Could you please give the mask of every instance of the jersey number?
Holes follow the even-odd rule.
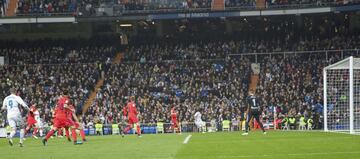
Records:
[[[256,102],[255,98],[252,99],[253,103],[253,106],[256,106]]]
[[[11,100],[9,100],[8,104],[10,108],[11,110],[13,106],[13,101]]]

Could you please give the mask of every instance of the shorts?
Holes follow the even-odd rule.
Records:
[[[27,125],[30,126],[34,125],[38,122],[34,119],[28,119],[27,121]]]
[[[130,116],[128,119],[128,123],[132,125],[132,124],[137,123],[138,123],[138,121],[137,117],[133,116]]]
[[[197,128],[201,128],[205,126],[205,122],[201,121],[195,121],[195,126],[196,124]]]
[[[251,110],[247,115],[246,121],[249,122],[253,116],[255,118],[257,122],[261,122],[260,121],[261,112],[257,110]]]
[[[172,126],[176,128],[178,127],[178,121],[176,119],[172,119],[171,122]]]
[[[17,115],[13,116],[8,116],[8,120],[7,118],[10,127],[14,129],[15,128],[18,126],[19,128],[23,128],[24,126],[24,121],[21,116],[22,115]]]
[[[54,121],[54,127],[59,128],[63,128],[72,126],[72,124],[73,123],[69,122],[69,120],[65,119],[59,119],[55,118]]]

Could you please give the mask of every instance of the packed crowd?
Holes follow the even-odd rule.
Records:
[[[80,0],[82,1],[74,0],[67,0],[51,1],[43,0],[39,1],[31,0],[19,0],[18,3],[17,13],[18,15],[25,14],[39,14],[50,15],[56,13],[66,13],[76,15],[81,14],[81,15],[85,14],[90,16],[95,14],[95,10],[94,8],[95,6],[99,6],[100,1],[94,0]]]
[[[8,90],[12,87],[16,88],[19,95],[29,104],[34,104],[38,106],[42,119],[48,123],[52,117],[52,112],[59,96],[61,95],[62,89],[66,89],[70,90],[73,103],[80,112],[86,100],[93,89],[98,79],[102,76],[107,64],[109,64],[116,53],[116,49],[109,45],[102,45],[100,41],[96,44],[87,46],[83,44],[90,44],[93,42],[89,41],[68,40],[63,41],[59,40],[53,41],[49,40],[39,41],[29,42],[7,42],[1,41],[0,55],[5,57],[5,63],[9,65],[0,66],[0,72],[1,76],[0,83],[0,100],[4,99],[8,94]]]
[[[260,24],[260,26],[245,27],[244,32],[240,32],[240,37],[235,32],[232,40],[218,36],[206,41],[191,40],[188,36],[182,41],[177,39],[151,40],[140,37],[149,44],[133,41],[125,53],[123,61],[119,64],[110,64],[115,55],[114,40],[104,40],[97,38],[91,42],[64,40],[68,42],[45,40],[47,42],[0,42],[0,56],[5,55],[8,65],[0,67],[1,79],[1,99],[7,95],[6,91],[11,86],[15,86],[23,98],[30,103],[34,102],[41,103],[42,113],[46,113],[45,120],[51,116],[50,110],[54,107],[55,98],[61,93],[60,88],[64,85],[70,88],[76,105],[81,108],[89,93],[94,87],[97,80],[102,74],[105,80],[104,84],[97,92],[96,99],[82,118],[86,125],[97,122],[110,123],[119,123],[122,115],[121,109],[125,106],[129,96],[136,95],[136,103],[140,112],[141,123],[154,123],[158,121],[169,122],[170,109],[173,105],[179,107],[179,119],[183,122],[192,122],[194,111],[201,109],[205,121],[240,120],[243,116],[245,102],[252,72],[251,63],[256,62],[260,63],[260,78],[257,89],[257,94],[260,98],[264,107],[264,120],[272,121],[274,117],[280,118],[303,115],[314,120],[316,128],[321,128],[322,97],[321,84],[321,68],[347,56],[359,54],[360,36],[356,29],[349,30],[345,18],[340,17],[341,21],[329,22],[329,17],[324,16],[322,20],[316,20],[305,17],[299,30],[294,30],[296,23],[290,20],[281,20],[277,22],[273,19],[264,20],[260,23],[244,22],[244,25]],[[278,52],[278,55],[259,55],[255,57],[255,53]],[[327,52],[326,57],[324,52],[304,53],[313,50],[333,50]],[[284,54],[283,51],[299,51],[303,53],[299,54]],[[69,78],[61,77],[58,72],[67,72]],[[107,63],[108,67],[104,68],[102,63]],[[353,52],[345,49],[358,49]],[[269,23],[264,28],[263,23]]]
[[[99,77],[100,79],[100,71],[97,64],[69,64],[65,65],[27,65],[19,66],[21,65],[13,66],[8,65],[6,66],[0,67],[1,78],[0,89],[0,98],[3,99],[8,95],[9,88],[13,87],[17,89],[18,93],[24,100],[27,104],[35,104],[39,109],[42,119],[47,122],[51,121],[52,113],[58,98],[61,95],[62,89],[66,89],[70,90],[72,99],[74,103],[74,105],[80,108],[84,103],[96,82]]]
[[[114,55],[114,49],[111,47],[94,47],[90,46],[83,48],[76,49],[71,49],[67,50],[62,47],[54,47],[32,48],[28,48],[20,49],[22,48],[10,49],[6,49],[0,50],[2,54],[0,54],[6,56],[9,60],[9,64],[21,65],[28,64],[50,64],[73,63],[93,63],[99,61],[103,62]]]
[[[93,0],[69,0],[51,1],[43,0],[39,1],[31,0],[19,0],[18,2],[17,15],[39,14],[49,16],[49,15],[64,14],[70,14],[80,16],[94,16],[96,13],[95,8],[107,3],[105,1]],[[211,8],[212,0],[145,0],[119,0],[118,4],[122,5],[125,11],[132,11],[155,10],[164,11],[177,9],[181,10],[182,9],[189,10],[187,9],[206,8]],[[322,5],[334,2],[329,0],[305,0],[301,1],[289,0],[273,1],[267,0],[269,1],[265,1],[265,7],[281,7],[286,5],[301,4],[307,4]],[[225,0],[225,7],[230,8],[238,7],[255,8],[256,4],[255,0]],[[358,3],[358,0],[352,0],[354,1],[339,2],[338,4]]]
[[[111,58],[115,56],[116,52],[116,48],[112,46],[112,43],[109,43],[105,40],[101,42],[91,43],[93,42],[85,42],[90,44],[88,45],[84,45],[84,41],[73,40],[65,41],[59,41],[43,40],[45,41],[27,42],[23,42],[28,44],[22,44],[14,42],[0,42],[0,56],[5,56],[8,64],[13,65],[41,64],[52,64],[75,63],[102,63],[107,61],[109,62]]]
[[[128,54],[125,55],[125,60],[130,61],[137,61],[141,63],[149,61],[175,60],[216,59],[221,59],[225,58],[231,54],[252,53],[282,52],[293,51],[297,51],[326,50],[355,49],[360,49],[360,36],[352,36],[348,37],[344,36],[335,36],[330,38],[316,39],[301,39],[297,40],[293,39],[294,43],[290,39],[276,40],[277,39],[269,40],[243,40],[220,42],[197,43],[183,44],[171,44],[167,45],[151,44],[131,47]]]
[[[210,8],[211,6],[212,0],[156,0],[152,1],[136,0],[123,0],[125,1],[120,1],[120,4],[122,4],[125,6],[125,10],[157,10],[176,9],[182,9],[201,8]]]
[[[226,118],[233,118],[237,117],[240,107],[244,103],[237,97],[244,98],[244,91],[248,87],[250,71],[247,67],[251,64],[248,59],[236,60],[234,59],[226,62],[222,60],[218,61],[184,61],[174,62],[144,63],[124,63],[112,66],[107,77],[103,88],[99,91],[95,102],[88,112],[93,115],[87,116],[87,121],[94,117],[101,119],[106,123],[118,122],[121,116],[121,107],[124,106],[128,96],[135,95],[137,97],[137,102],[141,115],[141,122],[148,123],[154,123],[158,121],[168,121],[171,107],[175,106],[179,107],[181,113],[178,119],[189,122],[193,120],[193,115],[198,108],[204,108],[204,118],[208,120],[220,117],[218,113],[223,113]]]
[[[205,121],[242,120],[245,105],[244,101],[247,94],[251,71],[250,61],[254,62],[254,56],[250,55],[227,56],[236,53],[243,53],[236,46],[235,42],[223,42],[225,43],[192,44],[185,46],[164,46],[159,50],[160,46],[142,47],[130,50],[126,55],[124,60],[134,62],[125,62],[121,64],[112,66],[106,77],[105,85],[98,93],[96,100],[90,109],[85,121],[99,120],[105,123],[119,122],[122,114],[121,109],[126,104],[127,98],[132,95],[137,96],[137,103],[141,112],[141,123],[154,123],[158,121],[170,122],[169,113],[172,106],[178,106],[180,110],[180,122],[192,122],[195,110],[202,109]],[[332,40],[326,39],[322,41],[317,40],[308,42],[301,41],[298,45],[291,47],[291,50],[281,49],[270,51],[278,51],[279,55],[264,55],[257,57],[260,64],[260,81],[257,88],[258,95],[264,108],[264,121],[273,121],[274,117],[279,118],[304,116],[313,119],[315,128],[321,128],[322,103],[322,68],[343,58],[350,55],[359,55],[359,51],[331,51],[325,57],[325,52],[282,55],[282,51],[338,50],[345,49],[358,49],[357,37],[344,39],[335,36]],[[263,50],[255,47],[253,52],[264,51],[273,48],[268,43]],[[213,48],[206,46],[214,46]]]
[[[4,16],[5,12],[5,2],[2,1],[4,0],[0,0],[0,17]]]
[[[207,8],[211,8],[212,4],[212,0],[150,0],[121,0],[120,3],[125,6],[125,10],[139,10],[137,11],[146,10],[157,10],[178,9],[186,9]],[[282,7],[292,5],[296,5],[293,7],[299,7],[299,4],[306,4],[304,5],[312,4],[316,6],[326,5],[327,4],[334,3],[334,1],[328,0],[304,0],[300,1],[296,0],[265,0],[265,7],[269,8],[274,7]],[[252,9],[256,7],[256,0],[225,0],[225,7],[230,9],[238,7]],[[354,3],[359,3],[355,0],[353,1],[340,1],[336,3],[339,5]]]
[[[172,46],[147,46],[130,49],[120,64],[113,64],[104,71],[102,64],[111,61],[114,56],[114,49],[110,47],[101,47],[84,50],[80,46],[77,51],[61,49],[26,48],[21,52],[3,48],[1,52],[8,56],[10,65],[0,66],[1,80],[1,100],[6,96],[10,87],[18,88],[18,94],[24,98],[26,102],[40,106],[42,117],[46,122],[51,120],[51,111],[54,107],[57,98],[61,92],[61,88],[65,87],[69,89],[75,105],[80,109],[103,72],[105,79],[104,85],[99,89],[95,100],[87,112],[82,118],[85,124],[98,122],[100,121],[107,124],[121,122],[122,111],[129,97],[133,95],[137,97],[137,103],[140,113],[140,119],[142,123],[154,123],[160,121],[169,122],[170,108],[176,105],[179,109],[179,119],[183,122],[192,122],[195,111],[202,110],[204,121],[242,120],[248,88],[252,71],[250,66],[254,59],[253,55],[243,56],[239,53],[246,52],[241,50],[241,42],[230,42],[206,43]],[[303,115],[314,120],[317,128],[321,128],[322,96],[321,73],[323,66],[333,63],[347,55],[358,55],[359,51],[346,51],[341,53],[337,51],[329,52],[327,58],[322,53],[288,54],[284,55],[280,52],[293,50],[280,50],[279,55],[261,55],[256,59],[260,64],[260,79],[257,89],[258,95],[264,108],[264,121],[273,121],[275,116],[279,118]],[[359,40],[350,39],[340,39],[335,36],[335,40],[313,41],[308,43],[301,41],[299,46],[290,48],[302,50],[330,50],[357,48]],[[78,51],[78,56],[71,58],[68,57]],[[264,48],[272,49],[268,43]],[[60,75],[67,74],[67,79]],[[96,54],[102,50],[104,54]],[[261,42],[253,45],[259,46]],[[230,54],[239,54],[230,56]]]

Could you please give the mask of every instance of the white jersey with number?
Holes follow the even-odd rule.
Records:
[[[19,105],[23,106],[24,108],[29,109],[25,102],[21,99],[22,98],[13,94],[11,94],[4,99],[2,109],[6,109],[7,111],[7,116],[8,118],[13,117],[21,116],[20,110],[19,109]]]
[[[195,120],[195,122],[201,122],[202,121],[201,116],[202,116],[200,112],[196,112],[194,116]]]
[[[196,112],[194,116],[195,120],[195,125],[199,128],[205,126],[205,123],[203,122],[201,117],[202,117],[201,113],[200,112]]]

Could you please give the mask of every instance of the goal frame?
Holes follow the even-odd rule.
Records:
[[[354,125],[354,69],[359,70],[360,68],[360,67],[354,67],[354,58],[355,57],[351,56],[347,58],[335,63],[328,66],[323,69],[323,97],[324,107],[323,111],[324,115],[324,131],[329,132],[328,125],[328,115],[327,90],[327,70],[348,70],[349,72],[349,112],[350,110],[349,117],[349,130],[350,134],[355,134]]]

